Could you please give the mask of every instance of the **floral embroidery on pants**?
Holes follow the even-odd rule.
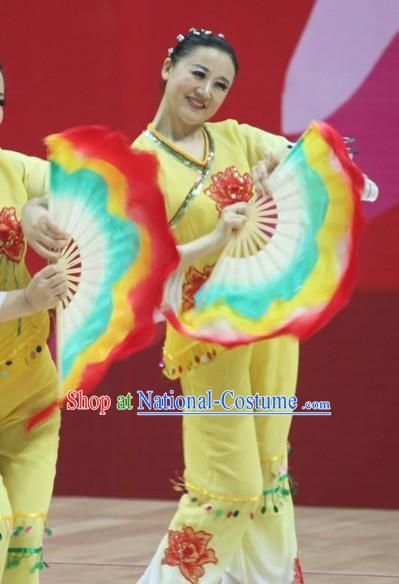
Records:
[[[181,573],[190,584],[198,584],[201,578],[205,573],[204,565],[210,563],[217,564],[218,560],[213,549],[208,549],[208,543],[213,538],[212,534],[202,531],[195,532],[191,526],[186,526],[180,531],[168,530],[168,546],[165,550],[165,554],[161,564],[166,565],[178,567]]]

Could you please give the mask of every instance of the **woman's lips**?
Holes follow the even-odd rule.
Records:
[[[192,108],[198,111],[206,109],[205,108],[205,104],[199,100],[196,99],[191,97],[187,97],[187,100]]]

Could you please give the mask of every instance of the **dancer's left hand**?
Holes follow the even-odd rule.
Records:
[[[270,197],[270,191],[267,184],[267,180],[272,172],[274,171],[277,166],[279,162],[271,152],[267,150],[265,153],[265,158],[259,161],[252,169],[251,173],[255,191],[258,196]]]

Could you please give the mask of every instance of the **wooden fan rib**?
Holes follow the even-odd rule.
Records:
[[[247,250],[248,256],[252,256],[256,254],[259,250],[259,245],[255,236],[254,237],[254,234],[252,238],[247,240]]]
[[[69,274],[67,280],[68,283],[80,283],[81,279],[81,277],[75,276],[71,274]]]
[[[73,281],[68,280],[68,287],[69,291],[76,293],[79,287],[73,283]]]
[[[272,199],[266,202],[261,201],[259,204],[255,205],[256,211],[257,213],[261,213],[266,210],[273,208],[276,208],[276,203],[274,199]]]
[[[85,268],[89,268],[89,263],[97,258],[100,259],[101,257],[104,261],[105,254],[105,249],[102,247],[93,247],[90,249],[81,249],[80,256],[82,264]],[[105,263],[103,260],[103,265]]]
[[[260,220],[260,219],[257,220],[257,224],[265,225],[270,224],[276,225],[279,221],[279,219],[274,217],[271,217]]]
[[[78,260],[80,257],[80,251],[78,247],[77,246],[73,248],[73,251],[68,252],[70,253],[65,254],[62,256],[64,260],[68,265],[76,260]]]
[[[256,225],[256,229],[261,233],[259,234],[265,233],[268,237],[272,237],[278,227],[279,226],[274,225],[270,225],[266,223],[264,224],[260,224]]]
[[[242,238],[241,240],[241,244],[239,252],[239,256],[242,257],[247,257],[252,254],[250,252],[249,238]]]
[[[63,271],[64,274],[74,273],[79,272],[79,274],[82,270],[82,263],[80,259],[71,264],[68,264]]]
[[[250,233],[246,237],[241,239],[241,244],[239,245],[237,244],[231,248],[229,256],[235,258],[239,258],[246,257],[258,252],[260,247],[261,248],[271,239],[267,236],[255,226],[254,226]]]
[[[69,274],[68,273],[74,274],[78,271],[83,274],[94,273],[94,274],[98,272],[99,273],[103,274],[105,270],[106,266],[106,262],[102,262],[94,265],[86,265],[86,262],[79,271],[77,268],[73,268],[69,271],[63,273]]]
[[[251,235],[256,239],[260,246],[262,246],[267,245],[269,241],[270,243],[271,238],[265,231],[256,226],[253,231]],[[273,231],[272,235],[275,232]]]

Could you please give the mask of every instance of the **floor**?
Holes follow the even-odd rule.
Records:
[[[135,584],[142,573],[161,537],[175,508],[175,502],[165,501],[56,497],[53,502],[49,523],[55,534],[47,540],[45,558],[50,568],[42,571],[41,584]],[[310,507],[297,507],[297,526],[302,562],[306,584],[399,584],[399,511]]]

